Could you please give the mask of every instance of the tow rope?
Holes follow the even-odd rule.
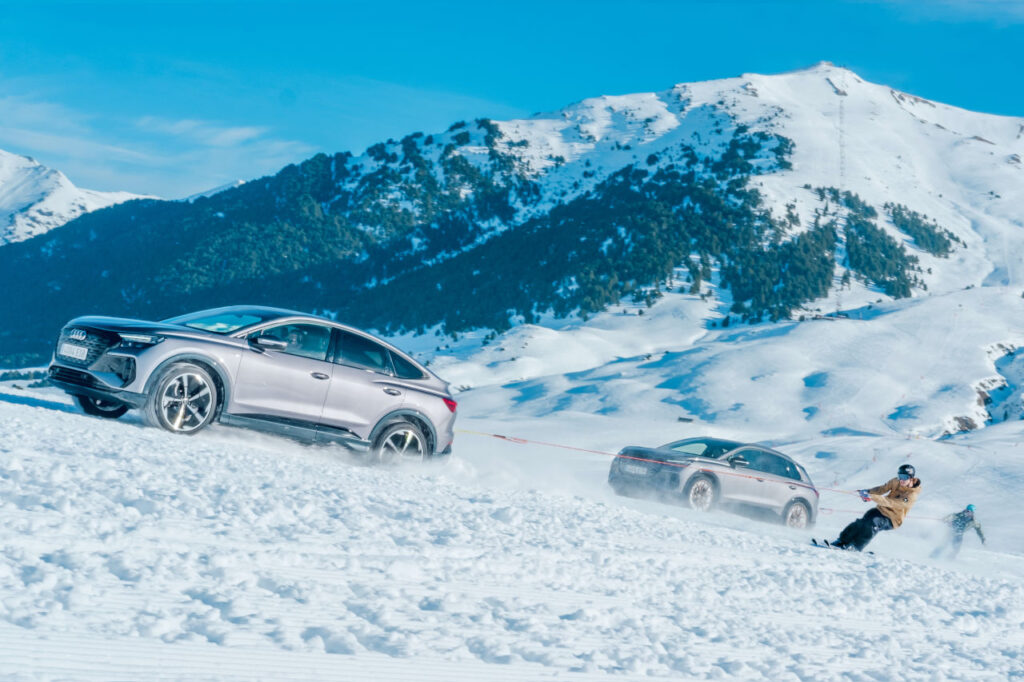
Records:
[[[464,429],[456,429],[457,433],[469,434],[497,439],[516,444],[529,444],[601,455],[680,468],[687,468],[689,464],[666,461],[598,450],[577,447],[498,434]],[[763,477],[735,472],[706,469],[700,470],[719,475],[726,475],[750,479],[763,480]],[[826,491],[860,497],[860,492],[834,488],[813,486],[816,491]],[[819,507],[819,512],[831,514],[836,512],[858,514],[863,513],[859,511],[836,509],[825,507]],[[922,519],[941,521],[941,518],[915,515],[915,518]]]

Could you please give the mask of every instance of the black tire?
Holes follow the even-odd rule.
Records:
[[[145,417],[150,424],[181,435],[193,435],[208,426],[216,416],[218,396],[217,386],[212,376],[201,366],[187,362],[179,362],[165,369],[153,386],[145,407]]]
[[[375,462],[385,464],[396,464],[402,462],[423,462],[429,457],[428,442],[421,428],[412,422],[402,420],[395,422],[384,427],[374,442],[371,451],[372,457]]]
[[[130,409],[128,405],[115,401],[107,401],[81,395],[75,395],[75,400],[85,413],[94,416],[111,419],[116,419],[122,416]]]
[[[696,511],[708,512],[715,508],[718,496],[718,488],[716,483],[711,477],[701,474],[697,474],[690,479],[684,490],[684,498],[688,506]]]
[[[805,502],[798,500],[793,500],[785,508],[782,515],[782,524],[790,528],[801,529],[805,529],[813,527],[810,508]]]

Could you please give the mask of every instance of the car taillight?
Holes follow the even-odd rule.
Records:
[[[457,402],[449,398],[442,398],[445,404],[452,413],[455,413],[457,406]]]

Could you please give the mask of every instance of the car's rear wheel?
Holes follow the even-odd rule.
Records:
[[[393,464],[401,462],[423,462],[428,455],[427,440],[419,427],[411,422],[401,421],[392,424],[384,428],[374,443],[372,451],[375,461],[386,464]]]
[[[76,395],[75,400],[85,413],[91,415],[105,418],[114,419],[121,417],[129,410],[129,406],[116,401],[109,401],[81,395]]]
[[[800,529],[807,528],[810,524],[810,511],[807,505],[800,501],[793,501],[788,504],[783,513],[782,520],[787,527]]]
[[[210,424],[215,416],[218,396],[216,383],[208,372],[196,364],[181,362],[172,365],[164,371],[156,383],[146,405],[146,416],[151,423],[172,432],[187,435],[196,433]]]
[[[702,475],[697,475],[692,478],[687,485],[684,494],[688,504],[694,510],[705,512],[712,510],[714,508],[717,498],[717,488],[714,481],[710,477]]]

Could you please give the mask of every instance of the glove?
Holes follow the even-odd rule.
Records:
[[[862,489],[857,491],[862,501],[868,502],[871,499],[867,489]]]

